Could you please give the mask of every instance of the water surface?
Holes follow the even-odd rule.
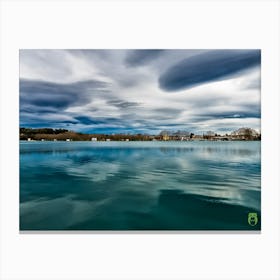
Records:
[[[182,142],[32,142],[20,141],[20,230],[27,230],[259,230],[261,223],[261,201],[260,142],[239,141],[219,142],[204,141]],[[248,225],[248,214],[252,212],[258,214],[258,223],[254,226]]]

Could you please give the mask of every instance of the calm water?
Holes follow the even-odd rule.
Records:
[[[27,230],[167,230],[260,230],[261,185],[260,142],[210,142],[206,141],[188,142],[24,142],[20,143],[20,230]],[[254,226],[248,225],[248,215],[251,211],[258,214],[258,223]]]

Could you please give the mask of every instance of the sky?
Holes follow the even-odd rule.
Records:
[[[261,51],[253,49],[201,50],[166,49],[114,50],[107,49],[101,50],[49,50],[38,50],[22,49],[20,53],[20,126],[35,128],[63,128],[79,132],[90,133],[140,133],[157,134],[163,130],[175,131],[183,130],[199,134],[211,131],[222,134],[231,132],[242,127],[249,127],[260,131],[261,65]]]

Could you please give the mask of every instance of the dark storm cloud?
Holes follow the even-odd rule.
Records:
[[[135,107],[140,105],[140,103],[136,102],[129,102],[122,100],[109,100],[108,99],[107,104],[114,106],[118,108],[124,109],[126,108]]]
[[[21,79],[20,82],[20,99],[21,109],[28,110],[40,110],[40,106],[44,111],[52,111],[52,109],[65,109],[71,106],[77,105],[81,105],[89,103],[95,93],[105,92],[108,91],[108,84],[100,81],[93,80],[83,81],[72,83],[65,84],[43,81],[38,81]]]
[[[238,121],[238,120],[247,119],[252,119],[250,118],[256,119],[260,119],[261,115],[261,113],[257,111],[255,112],[237,111],[233,111],[231,112],[210,113],[200,114],[194,114],[189,118],[189,122],[194,123],[198,123],[212,121],[221,120],[234,119]]]
[[[56,108],[48,107],[42,107],[34,105],[26,104],[20,104],[20,113],[24,114],[25,113],[29,113],[31,114],[40,111],[41,115],[42,114],[56,113],[57,111],[57,109]],[[21,100],[22,102],[22,97]]]
[[[20,124],[21,126],[28,127],[48,127],[50,122],[52,123],[52,126],[57,127],[64,127],[70,125],[74,125],[78,124],[78,121],[74,120],[66,120],[57,115],[54,120],[52,117],[51,121],[48,116],[39,114],[27,114],[21,113]]]
[[[79,117],[75,117],[75,118],[78,122],[79,123],[86,125],[95,125],[104,124],[102,125],[111,124],[109,125],[116,124],[121,124],[122,122],[122,120],[118,118],[114,118],[98,117],[92,118],[94,117],[82,116],[77,116]]]
[[[183,109],[171,108],[160,108],[152,110],[158,114],[163,114],[164,116],[168,115],[167,116],[175,117],[184,111]]]
[[[191,88],[192,87],[209,82],[225,79],[241,71],[260,64],[261,58],[260,50],[214,50],[216,51],[211,51],[197,55],[191,57],[183,60],[170,68],[159,77],[159,84],[160,88],[166,91],[173,91]]]
[[[200,114],[200,120],[205,119],[203,120],[210,119],[208,120],[217,119],[234,118],[238,119],[245,118],[260,118],[260,113],[258,112],[247,112],[241,111],[243,112],[237,112],[236,111],[232,112],[215,113],[209,114]]]
[[[128,52],[126,57],[125,62],[127,66],[136,66],[143,65],[147,63],[151,60],[153,60],[157,58],[161,55],[164,50],[162,50],[154,49],[146,50],[142,49],[144,50],[133,50]]]
[[[172,108],[165,108],[167,107],[159,108],[152,108],[146,111],[144,106],[142,109],[142,115],[140,114],[135,115],[135,112],[129,113],[125,112],[120,116],[124,119],[129,120],[134,120],[134,122],[139,123],[146,124],[146,125],[150,124],[154,121],[160,121],[169,120],[171,121],[175,119],[183,112],[184,112],[184,109]],[[145,115],[145,118],[139,118]]]
[[[95,122],[92,118],[85,116],[79,116],[74,118],[76,119],[78,123],[81,123],[86,125],[97,124],[97,122]]]

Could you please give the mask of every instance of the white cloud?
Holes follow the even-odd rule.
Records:
[[[260,76],[260,67],[254,67],[232,78],[215,82],[211,82],[185,90],[167,92],[159,88],[158,79],[161,73],[181,60],[206,51],[184,50],[170,50],[162,52],[156,59],[147,60],[133,67],[126,64],[126,58],[129,52],[124,50],[20,50],[20,79],[38,80],[64,84],[88,80],[100,81],[107,83],[107,88],[88,88],[87,93],[91,98],[86,104],[70,104],[60,112],[49,114],[40,114],[43,103],[37,111],[28,102],[22,106],[31,108],[31,113],[21,113],[21,123],[28,125],[29,117],[33,124],[37,115],[38,121],[44,119],[52,127],[57,117],[56,127],[60,120],[73,120],[80,116],[108,119],[108,122],[103,124],[104,127],[137,128],[149,131],[157,131],[168,127],[175,130],[185,128],[200,131],[205,129],[209,130],[228,131],[229,128],[233,130],[243,126],[249,126],[256,129],[260,129],[260,90],[259,86]],[[102,127],[102,124],[77,124],[68,124],[72,130],[93,130]],[[109,121],[114,118],[120,121],[117,122]],[[35,93],[30,94],[30,100],[34,97]]]

